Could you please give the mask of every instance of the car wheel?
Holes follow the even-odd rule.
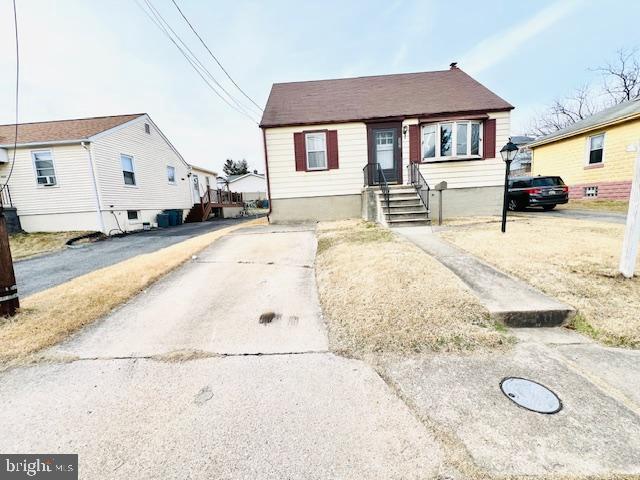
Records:
[[[556,204],[553,204],[549,205],[544,205],[543,208],[544,211],[548,211],[553,210],[556,206]]]
[[[520,207],[520,206],[518,201],[514,199],[510,199],[508,202],[508,209],[511,211],[515,211],[519,209]]]

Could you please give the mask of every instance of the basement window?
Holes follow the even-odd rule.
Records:
[[[138,220],[138,211],[134,210],[128,210],[127,213],[128,220]]]
[[[590,186],[588,187],[584,187],[584,197],[589,198],[594,198],[598,196],[598,186]]]

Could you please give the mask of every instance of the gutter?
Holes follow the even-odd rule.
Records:
[[[87,151],[88,155],[89,165],[91,173],[92,183],[96,204],[96,212],[98,216],[98,225],[101,229],[100,231],[104,233],[106,229],[103,218],[101,212],[101,201],[98,186],[96,174],[95,165],[93,158],[91,144],[92,143],[83,141],[80,145]]]
[[[55,145],[60,145],[81,144],[90,141],[87,139],[78,139],[74,140],[70,140],[50,141],[44,141],[25,143],[20,143],[15,145],[15,148],[44,146]],[[10,149],[14,149],[14,144],[12,143],[10,144],[4,144],[0,145],[0,148]]]
[[[602,128],[634,120],[635,119],[640,118],[640,113],[636,113],[631,115],[610,121],[603,122],[586,127],[553,137],[546,140],[542,139],[523,145],[529,148],[533,148],[569,138],[588,132]]]
[[[267,213],[267,218],[269,223],[271,223],[270,216],[272,213],[272,199],[270,187],[270,179],[268,161],[268,156],[266,138],[266,131],[264,127],[260,127],[262,131],[263,137],[263,141],[265,164],[265,169],[267,185],[267,191],[269,202],[269,209]]]

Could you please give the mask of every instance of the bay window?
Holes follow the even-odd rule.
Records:
[[[452,159],[465,158],[479,158],[481,154],[482,142],[481,133],[482,123],[478,121],[452,121],[422,125],[422,161],[426,162],[441,161]]]

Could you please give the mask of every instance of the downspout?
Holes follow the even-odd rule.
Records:
[[[269,203],[269,209],[267,215],[268,221],[270,224],[270,216],[272,212],[272,198],[270,188],[270,178],[268,162],[268,156],[266,138],[266,131],[264,127],[260,127],[262,131],[263,137],[264,156],[265,160],[265,166],[267,185],[267,191]]]
[[[98,218],[98,224],[100,228],[102,233],[107,233],[103,218],[101,212],[101,201],[99,193],[98,185],[96,176],[95,165],[93,158],[92,150],[90,142],[86,142],[82,141],[81,145],[88,153],[89,166],[90,168],[95,200],[96,204],[96,211]]]

